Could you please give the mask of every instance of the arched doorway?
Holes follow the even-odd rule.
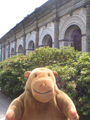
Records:
[[[11,56],[15,55],[15,51],[13,47],[11,50]]]
[[[66,30],[64,38],[66,41],[67,39],[69,43],[70,41],[73,42],[73,47],[74,45],[75,50],[81,51],[82,50],[81,43],[81,32],[80,28],[76,25],[73,25],[71,26]]]
[[[43,46],[47,46],[52,47],[52,39],[50,35],[45,35],[47,36],[44,36],[42,44]]]
[[[30,41],[28,46],[28,50],[33,51],[34,51],[34,42],[32,41]]]
[[[18,54],[23,54],[23,48],[21,44],[18,49]]]

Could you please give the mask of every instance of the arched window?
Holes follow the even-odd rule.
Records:
[[[73,41],[73,45],[75,49],[76,50],[81,51],[82,50],[81,45],[81,32],[80,28],[76,25],[73,25],[71,26],[67,29],[65,33],[64,40],[72,43]]]
[[[11,56],[15,55],[15,51],[13,47],[11,50]]]
[[[77,29],[72,32],[72,36],[71,36],[73,40],[74,44],[75,51],[76,50],[81,51],[81,30],[79,29]]]
[[[52,39],[50,35],[45,35],[47,36],[44,36],[42,44],[43,46],[47,46],[52,47]]]
[[[18,49],[18,54],[23,54],[23,48],[21,44]]]
[[[33,51],[34,51],[34,42],[32,41],[30,41],[28,46],[28,50]]]

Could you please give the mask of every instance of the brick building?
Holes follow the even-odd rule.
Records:
[[[62,45],[63,46],[74,46],[75,49],[84,52],[90,52],[90,0],[48,0],[47,2],[40,7],[36,9],[35,10],[35,11],[26,17],[19,23],[15,26],[0,39],[1,49],[1,60],[3,60],[13,55],[24,54],[28,54],[28,51],[32,51],[39,47],[46,46],[55,47],[60,49]]]

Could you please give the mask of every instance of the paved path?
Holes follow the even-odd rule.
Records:
[[[10,100],[4,95],[0,92],[0,120],[5,120],[5,115],[8,107],[11,101],[12,100]]]

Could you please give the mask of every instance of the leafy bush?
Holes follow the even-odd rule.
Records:
[[[75,98],[77,103],[77,108],[79,108],[79,110],[78,110],[81,115],[82,115],[83,119],[88,120],[90,119],[90,53],[85,53],[83,54],[82,54],[79,58],[77,63],[74,63],[74,67],[76,68],[77,72],[76,74],[77,76],[76,82],[77,86],[76,91],[77,89],[77,97]]]
[[[11,58],[9,58],[1,62],[0,63],[0,83],[2,91],[6,93],[5,94],[12,98],[17,96],[21,94],[23,91],[23,87],[25,83],[25,77],[24,79],[23,74],[21,73],[25,72],[26,69],[23,68],[25,59],[26,61],[26,56],[21,55],[19,56],[14,56]],[[20,79],[20,78],[23,78],[22,82]]]
[[[0,63],[0,85],[3,92],[7,95],[12,98],[14,98],[20,95],[24,90],[26,80],[23,75],[25,71],[30,70],[30,71],[35,68],[40,67],[45,67],[49,68],[54,71],[57,71],[58,73],[57,84],[59,88],[60,89],[66,92],[73,100],[76,106],[80,116],[80,120],[89,120],[90,116],[90,53],[85,53],[81,54],[81,52],[75,51],[74,48],[69,47],[63,48],[60,50],[55,48],[43,47],[44,48],[39,48],[34,51],[33,53],[29,53],[28,55],[24,56],[25,55],[14,56],[11,58],[9,58],[1,62]]]

